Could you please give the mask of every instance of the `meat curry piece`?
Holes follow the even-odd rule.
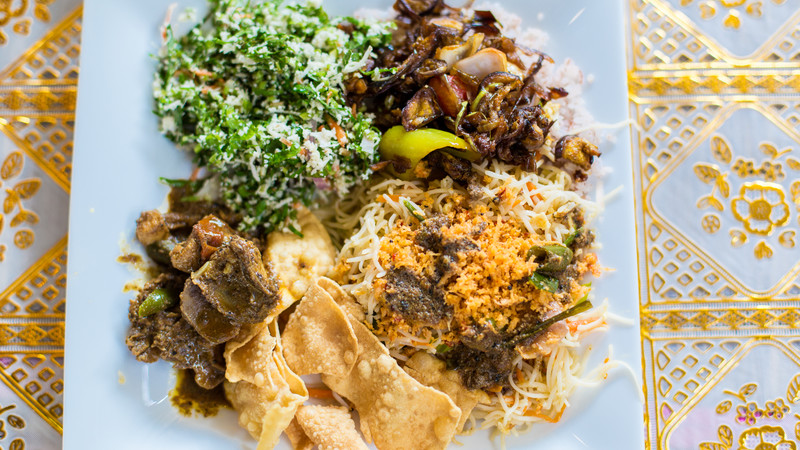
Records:
[[[263,321],[279,301],[278,282],[272,273],[262,263],[261,253],[252,242],[237,236],[231,236],[211,257],[202,267],[192,273],[192,281],[200,290],[211,305],[224,316],[230,320],[240,323],[257,323]]]
[[[436,325],[449,318],[452,314],[452,307],[445,302],[442,291],[426,277],[420,277],[407,267],[392,267],[387,274],[387,285],[384,293],[386,302],[391,310],[409,322]]]
[[[170,234],[170,230],[163,215],[157,210],[142,212],[136,222],[136,237],[141,243],[147,246],[168,238]]]
[[[214,345],[221,344],[235,337],[239,332],[241,328],[240,324],[227,318],[213,307],[207,300],[199,286],[196,285],[191,278],[188,278],[180,295],[180,309],[183,316],[194,328],[203,337]]]
[[[278,283],[268,262],[264,263],[257,244],[240,236],[223,220],[212,214],[196,218],[187,237],[187,225],[170,216],[172,212],[163,214],[155,210],[142,213],[137,223],[137,238],[148,247],[148,253],[158,257],[162,273],[145,285],[130,305],[129,318],[131,323],[126,342],[133,355],[140,361],[151,362],[161,359],[171,362],[176,369],[192,369],[196,383],[205,389],[212,389],[224,380],[225,363],[222,357],[224,343],[236,336],[243,325],[262,322],[279,302]],[[155,295],[169,297],[171,301],[151,302],[141,309],[142,303]],[[197,211],[173,213],[184,218],[197,215]]]
[[[233,237],[235,233],[225,222],[213,215],[209,215],[204,217],[192,226],[192,231],[188,238],[174,247],[169,255],[173,267],[184,272],[193,272],[199,269],[217,249]]]
[[[173,273],[163,273],[146,284],[135,299],[131,301],[128,315],[131,325],[126,338],[126,344],[137,360],[149,363],[162,359],[172,363],[176,369],[192,369],[196,383],[207,389],[212,389],[224,380],[224,360],[222,356],[222,347],[215,345],[204,338],[186,321],[177,305],[167,309],[145,317],[139,317],[139,307],[149,293],[157,289],[164,289],[172,291],[180,291],[184,276]]]

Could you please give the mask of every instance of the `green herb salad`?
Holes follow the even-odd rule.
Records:
[[[387,45],[391,37],[391,22],[369,22],[347,17],[331,19],[317,3],[286,4],[280,0],[270,0],[259,3],[240,0],[213,0],[204,20],[183,37],[175,37],[170,26],[166,27],[154,85],[155,112],[160,118],[161,131],[177,144],[194,152],[196,165],[207,169],[219,185],[221,198],[233,211],[242,215],[241,229],[250,230],[290,229],[296,232],[296,208],[300,205],[311,206],[333,194],[343,195],[357,181],[369,178],[372,164],[377,161],[380,133],[372,126],[369,115],[347,105],[344,92],[344,77],[374,75],[363,70],[374,56],[373,49]]]

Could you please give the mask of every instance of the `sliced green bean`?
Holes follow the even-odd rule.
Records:
[[[536,335],[545,330],[552,325],[558,322],[591,309],[593,306],[589,299],[581,301],[572,307],[523,331],[517,335],[506,344],[509,346],[514,346],[528,338]]]
[[[418,221],[423,222],[426,218],[423,212],[419,209],[417,205],[412,202],[408,200],[403,200],[403,204]]]

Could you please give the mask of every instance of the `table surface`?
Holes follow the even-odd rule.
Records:
[[[800,270],[800,146],[800,14],[796,0],[628,0],[628,71],[639,266],[646,434],[645,446],[650,449],[796,449],[800,436]],[[0,448],[60,448],[63,413],[64,322],[67,252],[67,223],[75,107],[79,66],[82,7],[80,0],[0,0],[0,183],[3,199],[0,223]]]

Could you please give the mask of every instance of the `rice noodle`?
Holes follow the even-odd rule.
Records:
[[[532,360],[516,359],[514,373],[508,378],[514,395],[493,394],[491,404],[477,406],[469,419],[465,434],[480,429],[495,429],[503,434],[525,432],[532,424],[557,420],[577,387],[598,385],[618,363],[609,359],[584,375],[589,352],[581,350],[580,341],[588,332],[607,329],[607,301],[592,310],[573,318],[569,322],[577,323],[559,343],[548,357]],[[347,263],[343,279],[347,281],[343,288],[354,296],[364,308],[369,322],[377,316],[379,305],[372,288],[373,280],[386,276],[386,270],[377,263],[382,237],[399,221],[409,222],[414,219],[404,200],[419,205],[424,201],[433,202],[430,211],[445,213],[453,206],[452,198],[467,197],[466,190],[449,178],[431,182],[427,187],[423,181],[405,181],[387,178],[379,178],[361,189],[348,202],[335,205],[329,213],[328,223],[336,223],[343,232],[346,226],[358,223],[353,234],[343,242],[339,258]],[[480,197],[469,201],[485,206],[491,219],[517,222],[533,235],[545,240],[562,241],[571,230],[558,219],[576,208],[580,208],[589,220],[598,213],[598,205],[571,191],[572,179],[565,171],[547,164],[543,165],[538,174],[525,172],[515,167],[496,161],[473,165],[473,169],[484,177]],[[401,336],[394,340],[382,339],[393,356],[400,360],[407,360],[408,348],[433,353],[441,342],[440,336],[430,335],[415,336],[401,332]],[[494,200],[502,190],[516,193],[498,202]],[[365,205],[357,209],[352,204]]]
[[[579,134],[590,141],[598,142],[597,130],[626,126],[629,122],[605,125],[595,123],[585,106],[581,93],[584,77],[579,68],[569,59],[559,66],[546,62],[537,77],[542,84],[563,86],[570,92],[569,96],[552,101],[545,106],[548,115],[557,120],[546,143],[539,151],[543,157],[536,173],[526,172],[517,167],[496,161],[473,164],[473,170],[483,177],[479,196],[470,198],[470,203],[485,207],[487,220],[515,222],[538,239],[560,242],[572,231],[562,219],[576,208],[582,210],[587,227],[603,208],[604,204],[621,191],[617,188],[604,195],[600,184],[593,203],[584,193],[585,183],[575,183],[569,173],[554,165],[553,147],[558,135]],[[631,368],[613,359],[612,347],[603,363],[587,371],[590,351],[581,346],[582,339],[591,332],[607,330],[608,322],[631,323],[627,319],[608,313],[608,302],[604,301],[596,308],[567,320],[570,329],[548,356],[532,360],[517,358],[508,380],[512,392],[490,394],[490,404],[479,404],[472,412],[465,426],[464,435],[482,429],[493,429],[501,435],[501,446],[507,434],[519,435],[537,423],[558,421],[569,402],[569,398],[579,386],[597,386],[616,367]],[[430,212],[446,214],[457,203],[456,199],[469,197],[467,190],[448,177],[435,181],[406,181],[378,176],[369,182],[356,188],[349,197],[330,205],[319,214],[341,252],[343,288],[357,299],[366,312],[366,322],[371,323],[381,311],[373,289],[373,281],[386,276],[386,269],[380,265],[379,256],[382,238],[400,222],[408,223],[414,219],[404,201],[419,205],[425,202]],[[542,48],[548,36],[539,30],[521,28],[521,19],[494,3],[479,5],[475,9],[490,9],[504,26],[504,34],[516,38],[518,43],[533,48]],[[405,361],[413,350],[434,353],[442,338],[426,330],[418,336],[403,332],[393,340],[379,336],[395,359]]]
[[[433,200],[431,210],[436,213],[447,213],[453,206],[453,199],[463,198],[469,195],[464,188],[446,177],[441,180],[431,182],[427,188],[423,181],[405,181],[380,177],[369,188],[355,192],[353,196],[365,205],[356,212],[359,224],[354,234],[344,241],[340,253],[340,259],[347,264],[347,271],[341,275],[346,282],[343,288],[356,297],[365,309],[369,321],[375,317],[377,305],[372,286],[374,280],[386,276],[386,270],[378,263],[382,236],[389,231],[398,220],[409,222],[415,219],[403,202],[409,201],[415,204]],[[519,223],[532,235],[546,241],[562,241],[572,230],[560,220],[575,208],[581,208],[588,222],[598,213],[595,204],[570,190],[572,179],[564,170],[545,164],[537,174],[497,161],[473,164],[473,169],[484,178],[480,197],[469,202],[487,207],[489,219],[504,220]],[[340,205],[334,208],[327,223],[353,224],[353,210]],[[504,191],[516,194],[502,196],[502,201],[495,201]]]

